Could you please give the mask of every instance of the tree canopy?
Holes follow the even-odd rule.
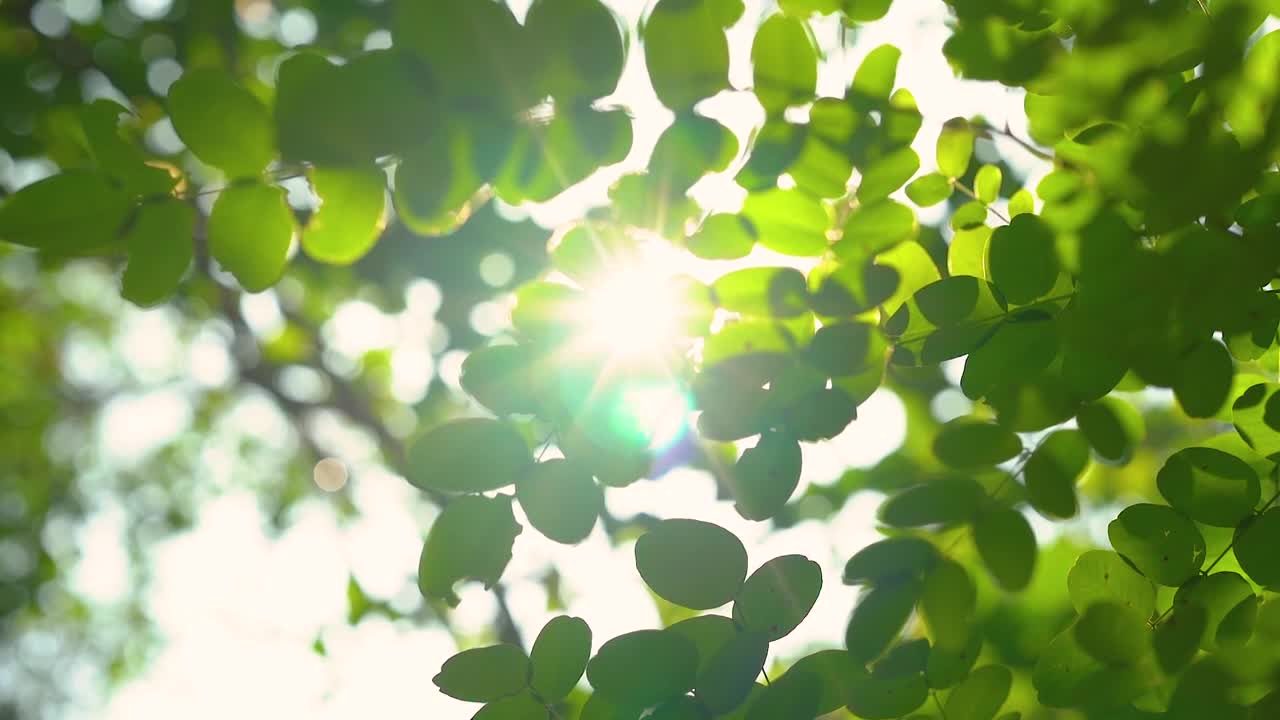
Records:
[[[107,638],[69,584],[75,522],[109,497],[131,517],[127,552],[144,559],[237,475],[280,528],[317,483],[347,518],[363,512],[353,499],[333,437],[349,430],[366,440],[363,462],[395,475],[420,504],[416,610],[347,582],[351,624],[369,615],[445,626],[477,585],[497,596],[491,630],[458,638],[459,652],[426,674],[445,696],[472,703],[476,720],[700,720],[1148,718],[1280,718],[1280,36],[1277,0],[946,0],[944,59],[962,88],[1000,87],[1019,116],[960,115],[899,76],[915,51],[910,26],[888,24],[909,0],[821,0],[243,1],[0,1],[0,578],[0,644],[18,653],[40,632],[84,636],[113,678],[139,673],[148,660],[148,610],[128,603]],[[566,611],[537,628],[520,628],[506,604],[503,575],[523,547],[576,545],[599,533],[630,554],[663,622],[607,636]],[[824,573],[826,547],[764,557],[726,524],[780,532],[808,523],[832,527],[857,497],[875,497],[874,538]],[[816,478],[808,468],[822,447],[885,430],[872,398],[899,398],[906,436],[875,463]],[[820,628],[827,644],[784,657],[773,650],[839,585],[857,588],[842,625]],[[687,512],[677,469],[707,476],[736,524]],[[166,383],[181,399],[183,433],[165,435],[166,405],[125,406],[119,398]],[[616,498],[649,483],[666,487],[664,513],[618,513]],[[247,392],[286,420],[283,445],[240,409]],[[145,448],[126,458],[91,448],[95,422]],[[127,318],[162,317],[172,348],[130,338]],[[378,336],[389,323],[418,349],[394,352]],[[6,699],[17,716],[45,699],[20,690]],[[553,570],[545,579],[551,610],[567,609]],[[888,45],[868,42],[884,26],[899,30]]]

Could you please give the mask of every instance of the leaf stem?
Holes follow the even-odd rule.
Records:
[[[974,191],[957,179],[953,181],[953,186],[972,199],[982,203],[987,211],[1002,221],[1007,225],[1010,224],[1010,219],[989,204],[979,198]]]

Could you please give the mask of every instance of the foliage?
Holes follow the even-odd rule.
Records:
[[[298,277],[339,279],[301,315],[322,319],[360,280],[389,288],[434,272],[454,303],[469,300],[449,279],[477,249],[504,243],[520,256],[509,342],[471,348],[460,383],[489,413],[456,419],[456,407],[429,406],[407,448],[378,420],[381,410],[347,399],[348,415],[373,427],[390,463],[442,510],[425,534],[417,585],[441,613],[459,602],[458,582],[498,586],[516,543],[583,541],[601,520],[615,542],[634,540],[636,572],[661,601],[696,612],[731,606],[728,619],[706,615],[601,639],[579,618],[555,618],[527,651],[518,638],[457,654],[433,679],[449,696],[482,704],[475,718],[812,718],[844,708],[857,717],[986,720],[1026,717],[1273,717],[1279,691],[1280,439],[1277,326],[1280,322],[1280,32],[1259,33],[1275,1],[948,0],[953,29],[945,53],[958,77],[1004,84],[1024,96],[1029,139],[977,117],[925,118],[895,72],[909,40],[871,50],[837,96],[822,95],[816,25],[834,19],[850,34],[889,13],[891,2],[783,1],[757,19],[737,0],[657,0],[633,29],[597,0],[536,0],[522,18],[501,2],[395,2],[359,7],[390,34],[391,48],[366,50],[337,35],[285,54],[265,80],[255,47],[239,56],[216,38],[231,20],[231,3],[191,4],[183,74],[161,97],[111,67],[131,105],[44,93],[13,96],[28,131],[6,122],[0,143],[12,155],[48,157],[59,169],[0,203],[0,253],[54,266],[87,262],[120,267],[122,297],[140,306],[193,303],[243,326],[236,303]],[[885,537],[850,558],[842,581],[862,587],[839,649],[819,649],[759,686],[772,643],[794,631],[818,600],[825,578],[808,557],[750,558],[737,536],[702,519],[616,520],[605,511],[610,490],[658,476],[668,458],[627,409],[635,387],[657,380],[676,384],[698,411],[696,451],[675,461],[707,468],[743,519],[780,526],[830,517],[857,491],[885,492],[877,517]],[[668,336],[624,357],[585,338],[581,319],[599,270],[626,266],[655,241],[712,262],[749,259],[709,284],[679,276],[651,289],[679,296]],[[20,474],[57,403],[40,395],[56,333],[16,304],[0,303],[0,344],[8,371],[0,382],[0,472]],[[619,176],[604,203],[547,234],[493,210],[546,203],[628,157],[637,138],[627,111],[609,98],[633,54],[673,119],[649,154],[647,170]],[[877,465],[799,494],[803,445],[839,437],[880,387],[898,392],[908,408],[908,441]],[[17,75],[60,52],[4,8],[0,62]],[[1038,526],[1106,512],[1108,549],[1046,543]],[[745,139],[702,111],[717,93],[753,94],[764,114]],[[739,210],[701,208],[690,191],[715,173],[746,191]],[[733,84],[727,27],[751,27],[752,87]],[[140,134],[166,116],[182,146],[164,153]],[[972,411],[935,418],[929,403],[959,390]],[[1043,163],[1046,172],[1032,183],[1000,151]],[[38,548],[39,520],[4,530]],[[30,592],[0,595],[0,611],[18,613]],[[50,497],[24,497],[28,517],[44,518]],[[923,224],[921,209],[946,203],[942,225]],[[314,199],[302,203],[283,188],[301,178]],[[337,28],[342,3],[316,3]]]

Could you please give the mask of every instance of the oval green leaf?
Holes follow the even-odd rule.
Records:
[[[525,440],[513,426],[503,421],[485,418],[465,418],[437,426],[416,440],[409,449],[410,482],[421,489],[457,493],[489,491],[511,485],[533,465],[533,459]]]
[[[661,522],[642,536],[635,545],[636,567],[644,581],[656,594],[670,602],[687,608],[703,610],[718,607],[734,599],[742,587],[747,574],[747,554],[742,542],[734,535],[718,525],[690,519],[669,519]]]

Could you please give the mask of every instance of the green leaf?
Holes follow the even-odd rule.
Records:
[[[695,695],[705,708],[713,714],[718,715],[734,710],[746,700],[764,666],[769,649],[769,643],[764,635],[756,632],[745,631],[736,634],[719,649],[704,669],[700,671],[694,689]]]
[[[1189,664],[1199,649],[1199,645],[1207,630],[1208,614],[1204,608],[1195,604],[1186,604],[1172,608],[1172,612],[1154,631],[1152,641],[1155,656],[1160,666],[1166,673],[1171,675],[1180,671]]]
[[[985,224],[972,229],[955,231],[948,247],[947,264],[950,275],[969,276],[989,280],[986,267],[986,255],[993,229]]]
[[[695,681],[698,662],[697,651],[692,642],[682,635],[668,631],[640,630],[616,637],[606,642],[589,662],[586,671],[588,680],[596,692],[623,706],[642,708],[651,706],[684,693],[692,687]]]
[[[470,579],[482,582],[487,588],[497,583],[510,560],[513,543],[521,528],[514,519],[510,496],[500,495],[493,498],[469,494],[451,502],[436,519],[428,534],[420,557],[418,583],[420,591],[428,598],[444,599],[450,606],[456,606],[460,601],[453,588],[457,581]]]
[[[1268,383],[1260,383],[1250,387],[1236,399],[1232,411],[1232,419],[1236,430],[1242,439],[1261,455],[1273,460],[1280,458],[1280,394],[1280,385]]]
[[[590,655],[592,633],[587,623],[580,618],[567,616],[558,616],[547,623],[536,638],[530,653],[530,686],[544,701],[555,702],[567,696],[574,688],[584,673]]]
[[[901,576],[921,577],[931,569],[939,557],[937,549],[925,539],[908,536],[890,538],[873,543],[856,552],[845,565],[842,578],[846,585],[876,584],[884,580]]]
[[[905,191],[909,199],[917,205],[923,207],[929,207],[947,200],[953,192],[952,180],[941,173],[934,172],[920,176],[909,183]]]
[[[116,244],[130,211],[130,197],[105,175],[85,170],[70,170],[46,178],[26,186],[0,204],[0,240],[56,254],[77,254],[102,250]]]
[[[718,607],[734,599],[747,576],[747,553],[740,540],[730,532],[717,525],[690,519],[669,519],[659,523],[642,536],[635,545],[636,567],[644,581],[657,595],[677,605],[700,610]]]
[[[1219,527],[1234,527],[1251,514],[1260,499],[1261,488],[1257,473],[1247,463],[1235,456],[1222,451],[1204,447],[1189,447],[1171,455],[1157,475],[1158,488],[1169,504],[1198,522]]]
[[[963,643],[955,649],[940,647],[931,647],[926,664],[925,675],[929,688],[942,689],[952,687],[959,683],[967,676],[977,660],[983,645],[983,633],[974,629]]]
[[[642,28],[642,36],[649,77],[657,95],[664,105],[676,111],[688,109],[701,100],[728,88],[729,51],[722,18],[718,16],[714,0],[659,0]]]
[[[1231,609],[1218,625],[1213,644],[1217,647],[1223,649],[1240,649],[1247,645],[1252,638],[1257,619],[1260,602],[1259,596],[1250,594]]]
[[[738,628],[731,618],[721,615],[708,614],[685,619],[668,627],[667,631],[679,634],[692,642],[697,650],[698,660],[698,676],[706,670],[721,648],[738,634]]]
[[[734,465],[728,479],[729,487],[738,513],[748,520],[759,521],[769,519],[781,511],[798,485],[801,471],[801,450],[798,442],[784,433],[770,432],[762,435],[755,447],[746,450]]]
[[[523,650],[510,643],[466,650],[455,655],[445,662],[432,681],[444,693],[456,699],[473,702],[489,702],[518,693],[526,688],[530,664]]]
[[[882,108],[889,99],[895,83],[898,63],[901,57],[901,51],[893,45],[885,44],[872,49],[859,66],[850,87],[850,102],[858,109],[864,111]]]
[[[1226,346],[1211,339],[1198,343],[1180,360],[1173,386],[1175,396],[1183,409],[1191,417],[1204,418],[1213,416],[1219,412],[1228,398],[1234,373],[1234,364]]]
[[[988,207],[979,201],[969,201],[957,208],[951,215],[949,219],[949,224],[953,231],[958,232],[971,231],[982,227],[986,221],[988,214]]]
[[[310,174],[312,185],[321,202],[320,206],[310,219],[301,239],[302,247],[313,259],[330,264],[343,265],[355,262],[371,249],[381,233],[385,220],[385,174],[380,168],[314,168]]]
[[[127,194],[144,197],[170,194],[178,180],[167,169],[147,164],[147,156],[139,145],[125,135],[121,118],[134,116],[129,110],[111,100],[98,99],[76,109],[83,134],[83,139],[98,168],[120,182]]]
[[[926,482],[906,488],[884,501],[878,510],[878,518],[882,523],[894,527],[915,527],[964,523],[972,519],[987,499],[986,493],[976,481],[967,477],[949,477]]]
[[[1126,508],[1108,525],[1108,535],[1113,547],[1144,575],[1158,584],[1177,587],[1192,577],[1200,568],[1205,558],[1206,550],[1203,536],[1190,520],[1170,507],[1150,504],[1136,504]]]
[[[407,151],[395,168],[393,200],[399,219],[412,231],[420,235],[441,235],[451,232],[467,219],[472,209],[471,204],[484,183],[475,167],[472,131],[460,124],[449,124],[429,134],[426,139]]]
[[[939,135],[936,148],[936,158],[939,171],[950,178],[958,178],[966,175],[971,159],[974,146],[974,133],[969,123],[962,118],[953,118],[945,123]]]
[[[1234,553],[1241,567],[1254,582],[1262,586],[1280,586],[1280,554],[1276,553],[1280,545],[1280,508],[1270,508],[1256,518],[1241,525],[1235,536]]]
[[[933,442],[933,452],[940,461],[953,468],[964,469],[992,466],[1016,457],[1023,449],[1022,443],[1016,434],[994,423],[971,417],[960,417],[950,421],[941,427]]]
[[[169,89],[167,106],[175,131],[186,146],[204,163],[218,168],[232,178],[251,177],[261,174],[276,156],[275,133],[269,113],[259,100],[224,71],[208,68],[197,68],[186,71]]]
[[[902,187],[919,169],[920,164],[918,155],[908,146],[891,151],[863,169],[861,181],[857,189],[857,197],[861,202],[866,203],[884,198]]]
[[[1109,666],[1122,666],[1136,663],[1146,650],[1149,642],[1145,618],[1128,607],[1116,603],[1103,601],[1089,606],[1074,625],[1075,638],[1080,647],[1099,662]]]
[[[221,266],[234,275],[246,291],[253,293],[264,291],[274,285],[283,274],[295,227],[294,215],[286,203],[283,189],[257,183],[232,186],[222,191],[215,202],[208,221],[208,245],[210,254]]]
[[[1007,668],[997,665],[989,665],[976,669],[958,686],[950,694],[945,705],[945,712],[948,720],[992,720],[1009,695],[1013,676]]]
[[[487,703],[471,720],[548,720],[551,716],[546,706],[540,702],[530,693],[528,691]]]
[[[129,262],[122,278],[122,296],[137,305],[146,307],[158,304],[173,294],[192,262],[196,211],[191,205],[175,198],[166,198],[159,201],[143,204],[124,236],[124,243],[128,250]]]
[[[818,680],[819,691],[815,715],[825,715],[844,705],[847,692],[848,679],[865,671],[860,665],[856,664],[846,651],[842,650],[829,649],[816,652],[799,659],[788,669],[787,674],[796,676],[811,675]]]
[[[827,232],[831,224],[830,210],[818,200],[798,190],[776,189],[748,195],[741,213],[755,229],[757,242],[766,248],[785,255],[805,257],[819,256],[828,249]]]
[[[1035,212],[1035,199],[1033,194],[1028,190],[1023,188],[1015,192],[1008,204],[1008,213],[1010,218]]]
[[[856,673],[849,680],[849,692],[846,707],[857,716],[869,720],[887,720],[904,716],[922,706],[928,697],[928,689],[922,675],[911,675],[894,678],[885,678],[863,673]]]
[[[908,580],[875,586],[861,596],[854,609],[846,630],[845,645],[852,659],[860,663],[866,663],[879,657],[900,634],[920,595],[921,589],[918,581]]]
[[[962,651],[969,644],[972,634],[977,598],[975,585],[965,569],[957,563],[948,559],[941,559],[926,577],[920,596],[920,612],[929,630],[935,647],[954,652]]]
[[[730,311],[749,315],[785,317],[794,317],[807,311],[808,284],[804,274],[794,268],[780,267],[753,267],[734,271],[722,276],[711,285],[713,300],[720,307]]]
[[[996,228],[992,235],[988,246],[987,263],[991,280],[1004,294],[1011,304],[1028,304],[1046,295],[1054,288],[1059,272],[1059,262],[1052,230],[1035,214],[1021,214],[1011,219],[1010,224]]]
[[[633,708],[619,704],[597,691],[588,698],[582,709],[579,720],[638,720],[646,708]]]
[[[592,100],[612,93],[618,82],[624,64],[626,52],[618,21],[609,9],[596,0],[539,0],[531,5],[525,21],[525,33],[538,40],[531,48],[538,85],[549,95],[564,103],[580,100]]]
[[[1085,694],[1090,688],[1091,682],[1105,670],[1104,666],[1093,658],[1078,644],[1074,627],[1067,627],[1052,640],[1040,655],[1032,674],[1032,681],[1041,704],[1052,707],[1075,707],[1092,698]]]
[[[882,18],[889,10],[892,0],[842,0],[844,13],[849,20],[856,22],[870,22]]]
[[[685,241],[685,247],[697,257],[710,260],[726,260],[742,258],[749,254],[754,247],[758,233],[753,223],[741,215],[732,213],[720,213],[711,215],[704,220],[700,228]]]
[[[771,720],[784,717],[807,718],[816,717],[817,705],[823,692],[821,680],[815,673],[797,673],[789,671],[775,682],[767,686],[752,703],[744,720]]]
[[[997,165],[988,165],[981,166],[975,176],[974,185],[974,191],[980,201],[987,204],[995,202],[998,198],[1003,179],[1002,171]]]
[[[1036,510],[1051,518],[1069,518],[1075,516],[1078,509],[1076,493],[1076,482],[1089,463],[1089,445],[1083,434],[1076,430],[1056,430],[1043,439],[1028,459],[1024,467],[1023,474],[1030,502]]]
[[[854,375],[866,369],[872,363],[871,352],[875,335],[877,331],[871,324],[855,322],[842,322],[823,326],[816,332],[807,349],[807,359],[817,370],[830,377],[838,377]]]
[[[395,27],[397,49],[372,51],[352,56],[339,66],[318,52],[304,50],[291,55],[281,63],[277,72],[274,110],[275,138],[285,159],[325,166],[364,165],[386,155],[404,155],[410,148],[441,132],[439,100],[425,92],[421,83],[421,59],[405,51],[414,43]],[[441,14],[457,8],[440,8],[425,29],[449,22]],[[437,77],[445,82],[466,74],[464,67],[456,67],[454,71]],[[396,5],[397,10],[413,13],[416,2]],[[451,36],[458,37],[469,33],[455,28]],[[509,140],[493,143],[505,147]],[[473,62],[466,67],[474,67],[483,63]],[[473,3],[476,7],[494,3]]]
[[[687,695],[681,695],[659,705],[647,717],[656,720],[707,720],[707,711],[699,701]]]
[[[808,614],[819,596],[822,586],[821,566],[801,555],[787,555],[772,559],[759,567],[746,581],[734,602],[733,619],[747,630],[762,632],[771,642],[784,637],[797,627]]]
[[[525,109],[539,100],[542,88],[537,86],[535,74],[540,65],[531,50],[539,43],[519,24],[507,4],[495,2],[437,3],[410,3],[395,4],[390,26],[394,46],[413,52],[424,66],[430,68],[449,68],[448,72],[432,72],[434,94],[441,95],[465,107],[490,107],[496,112],[512,112]],[[486,48],[485,53],[477,52],[477,48]]]
[[[914,236],[917,226],[915,214],[911,209],[892,200],[884,199],[859,207],[851,213],[843,229],[842,239],[833,247],[836,255],[843,260],[850,261],[869,257]]]
[[[552,459],[535,465],[516,477],[516,496],[531,525],[549,539],[565,544],[575,544],[585,540],[592,530],[604,506],[603,492],[586,468],[570,460]]]
[[[1138,573],[1116,553],[1102,550],[1090,550],[1080,555],[1069,572],[1067,581],[1068,591],[1073,605],[1081,615],[1090,607],[1098,603],[1113,603],[1132,610],[1145,620],[1155,612],[1156,590],[1152,582]]]
[[[510,485],[533,466],[533,458],[524,439],[514,426],[502,421],[484,418],[465,418],[437,426],[413,442],[408,451],[408,461],[411,469],[409,481],[417,487],[426,490],[461,493],[493,490]]]
[[[1173,601],[1175,609],[1190,605],[1198,606],[1205,611],[1205,620],[1203,633],[1199,639],[1199,646],[1208,652],[1217,649],[1216,639],[1220,625],[1239,604],[1254,596],[1253,589],[1245,578],[1235,572],[1219,572],[1194,578],[1178,589]]]
[[[752,46],[751,55],[754,71],[754,91],[768,115],[781,113],[786,107],[812,101],[817,83],[817,52],[806,26],[799,20],[779,14],[770,17],[759,26]]]
[[[996,389],[1020,384],[1032,380],[1051,364],[1058,354],[1059,342],[1057,324],[1052,318],[1033,311],[1020,315],[1016,315],[998,325],[990,339],[967,356],[960,386],[968,398],[979,399],[986,397]]]
[[[1030,581],[1036,564],[1037,550],[1036,540],[1030,524],[1020,512],[1006,507],[980,514],[973,522],[973,534],[975,543],[981,559],[1000,587],[1012,593],[1026,588]]]
[[[907,640],[894,646],[872,666],[872,673],[879,677],[894,678],[906,675],[919,674],[925,671],[930,650],[929,641],[925,638],[918,638],[911,640]]]
[[[897,308],[883,326],[884,334],[898,342],[892,359],[895,364],[933,364],[964,355],[974,350],[989,338],[993,330],[992,321],[1001,319],[1008,313],[1003,299],[996,295],[992,285],[976,277],[952,276],[928,284],[918,289],[908,302]]]
[[[803,18],[813,14],[830,14],[840,9],[842,0],[778,0],[781,11],[790,15]]]
[[[1122,462],[1128,459],[1145,432],[1142,416],[1128,403],[1115,397],[1105,397],[1097,401],[1083,406],[1077,413],[1078,427],[1098,455],[1104,459],[1116,462]]]
[[[480,403],[498,415],[518,413],[536,413],[540,406],[535,385],[538,378],[539,359],[527,345],[495,345],[477,349],[469,353],[461,368],[460,383],[463,389]]]

